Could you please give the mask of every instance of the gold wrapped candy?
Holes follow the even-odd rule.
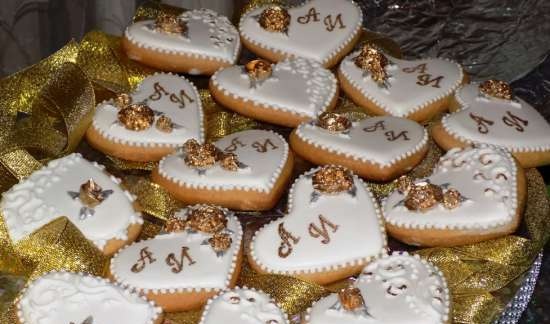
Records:
[[[339,301],[343,308],[347,311],[354,311],[363,307],[364,307],[364,300],[361,293],[360,289],[355,287],[348,287],[338,292]]]
[[[176,15],[163,12],[156,17],[155,23],[155,29],[160,32],[171,34],[180,34],[185,35],[188,29],[186,22],[179,19]]]
[[[341,166],[322,166],[319,170],[315,172],[312,178],[312,181],[314,189],[321,192],[330,194],[334,193],[338,193],[348,191],[352,189],[354,184],[352,173],[346,168]]]
[[[104,196],[102,187],[96,183],[93,179],[90,179],[84,183],[80,186],[79,197],[80,201],[85,205],[92,208],[98,205],[105,200],[106,197]]]
[[[226,251],[230,248],[232,243],[232,239],[230,235],[225,233],[215,233],[208,241],[213,250],[217,253]]]
[[[441,187],[427,182],[423,182],[412,185],[409,190],[405,199],[405,205],[409,210],[418,211],[423,211],[431,208],[443,200],[443,191]]]
[[[144,104],[132,104],[118,111],[118,119],[124,126],[127,129],[135,131],[141,131],[150,128],[154,121],[154,113],[151,108]]]
[[[483,82],[479,85],[479,89],[480,93],[490,97],[507,100],[512,100],[513,95],[512,90],[510,86],[507,82],[499,80],[494,79],[490,79]]]
[[[221,231],[226,228],[227,223],[227,219],[223,210],[217,207],[208,205],[203,205],[198,207],[191,210],[188,215],[187,220],[187,226],[191,229],[195,231],[199,231],[212,234],[217,233]]]
[[[352,126],[351,122],[348,118],[343,115],[337,113],[329,112],[323,112],[318,118],[317,126],[318,126],[331,132],[338,133],[343,132],[347,130]]]
[[[388,66],[389,62],[385,55],[379,50],[375,47],[368,43],[364,44],[359,55],[355,57],[354,62],[356,66],[369,73],[373,81],[374,81],[380,85],[384,85],[387,81],[388,75],[386,71],[386,67]]]
[[[172,119],[164,115],[161,115],[157,120],[155,124],[156,128],[161,131],[167,133],[171,133],[173,130],[173,124]]]
[[[272,6],[262,11],[259,18],[259,23],[261,27],[268,31],[273,32],[287,33],[291,18],[289,12],[284,7],[278,6]]]
[[[202,168],[213,166],[216,162],[219,154],[219,150],[212,144],[208,143],[201,145],[196,140],[192,139],[187,141],[184,145],[186,151],[185,162],[188,166]]]
[[[271,63],[265,60],[261,59],[257,59],[249,62],[245,65],[245,69],[247,73],[251,80],[258,81],[262,81],[268,78],[272,75],[272,67]]]

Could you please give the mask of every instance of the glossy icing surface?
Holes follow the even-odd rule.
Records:
[[[177,125],[170,134],[157,129],[154,125],[144,131],[135,131],[126,129],[118,120],[118,113],[119,109],[110,102],[104,102],[97,106],[92,125],[103,137],[113,142],[127,145],[148,147],[155,146],[167,146],[174,147],[181,146],[186,140],[194,138],[202,141],[204,134],[202,105],[196,87],[184,77],[166,73],[158,73],[144,79],[137,90],[130,94],[134,103],[144,102],[156,112],[155,121],[161,115],[167,116]]]
[[[140,214],[135,212],[132,204],[134,199],[130,194],[119,187],[119,180],[105,173],[100,165],[87,161],[79,154],[74,153],[59,159],[51,161],[43,168],[35,172],[3,194],[0,205],[10,237],[15,242],[20,241],[42,226],[59,217],[66,216],[90,240],[99,248],[103,249],[107,241],[113,239],[127,239],[127,229],[130,225],[141,223],[142,219]],[[93,208],[95,214],[84,219],[80,218],[80,211],[84,206],[79,199],[73,199],[68,192],[73,191],[78,192],[81,185],[91,178],[105,190],[110,190],[114,192],[100,204]]]
[[[371,162],[383,166],[389,166],[417,152],[427,144],[428,135],[426,130],[420,124],[407,119],[390,116],[379,116],[354,122],[347,133],[332,133],[311,122],[301,124],[296,130],[296,135],[304,141],[321,149],[358,160]]]
[[[287,56],[306,57],[322,63],[326,63],[342,50],[350,43],[360,30],[363,18],[361,9],[352,1],[344,0],[311,0],[300,6],[288,9],[291,18],[287,34],[267,31],[263,29],[257,21],[258,17],[266,7],[259,7],[242,16],[239,26],[241,36],[255,45],[274,52],[279,52]]]
[[[444,117],[442,123],[446,130],[454,136],[469,143],[485,143],[503,146],[514,152],[550,150],[550,126],[543,116],[531,106],[520,98],[510,101],[482,96],[480,95],[477,84],[469,84],[456,91],[456,99],[462,105],[462,110]]]
[[[359,50],[348,55],[342,62],[339,69],[341,73],[363,97],[368,99],[382,109],[388,114],[400,117],[405,117],[421,109],[434,102],[450,95],[461,83],[463,79],[463,73],[461,67],[456,63],[443,59],[425,59],[410,61],[402,60],[387,56],[390,65],[386,68],[389,76],[387,89],[379,86],[373,79],[355,64],[353,59],[359,55]]]
[[[513,159],[509,153],[500,148],[483,145],[479,148],[451,149],[440,159],[432,175],[427,178],[433,184],[446,186],[457,190],[467,199],[456,208],[449,210],[445,208],[440,204],[431,209],[421,212],[408,210],[402,203],[405,197],[402,193],[395,191],[387,197],[382,208],[386,221],[397,226],[424,229],[428,228],[443,229],[488,229],[507,224],[512,221],[517,209],[517,168]]]
[[[279,135],[271,131],[261,130],[248,130],[228,135],[214,143],[220,150],[236,154],[240,162],[247,166],[236,171],[230,171],[223,169],[220,165],[215,165],[207,169],[204,174],[199,173],[197,169],[186,166],[182,153],[176,153],[163,158],[159,164],[159,174],[183,186],[198,188],[206,188],[220,190],[229,190],[233,189],[262,191],[267,193],[271,190],[279,176],[288,158],[288,143]]]
[[[89,317],[93,318],[93,323],[144,324],[153,324],[161,312],[160,308],[136,294],[129,291],[119,286],[114,285],[102,278],[82,274],[65,272],[51,272],[35,280],[24,291],[20,298],[18,305],[18,316],[21,324],[57,324],[82,323]]]
[[[288,111],[288,112],[313,118],[327,109],[337,92],[337,81],[335,76],[328,70],[324,68],[317,62],[302,58],[285,60],[273,66],[273,75],[255,88],[250,88],[250,80],[242,66],[232,66],[219,71],[212,76],[212,81],[215,86],[223,91],[224,95],[235,96],[244,101],[266,106],[278,110]]]

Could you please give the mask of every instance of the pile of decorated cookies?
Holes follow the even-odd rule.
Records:
[[[245,13],[236,29],[227,18],[207,9],[187,11],[177,16],[162,14],[155,20],[138,21],[127,28],[122,44],[129,58],[168,72],[146,77],[136,90],[99,104],[85,138],[100,152],[130,161],[159,161],[150,178],[188,206],[172,215],[156,238],[135,242],[144,222],[131,194],[120,186],[120,180],[106,173],[103,167],[75,153],[53,161],[3,194],[1,208],[10,237],[15,243],[62,214],[68,217],[105,255],[112,256],[108,279],[77,273],[51,272],[29,283],[16,302],[19,324],[161,324],[164,313],[205,307],[200,324],[290,324],[286,313],[264,292],[235,285],[244,261],[259,273],[282,274],[325,285],[353,276],[357,277],[350,286],[313,304],[303,316],[303,324],[370,323],[436,324],[451,323],[451,300],[444,275],[432,264],[404,252],[388,252],[386,235],[415,246],[454,246],[483,241],[515,232],[521,218],[527,192],[523,168],[550,164],[550,127],[534,108],[512,94],[509,84],[494,79],[471,85],[459,64],[443,59],[402,60],[392,57],[373,44],[357,44],[363,20],[360,8],[349,0],[312,0],[299,7],[263,6]],[[220,105],[251,118],[293,129],[288,141],[275,131],[249,130],[233,133],[213,143],[206,143],[201,101],[195,86],[184,75],[210,75],[210,92]],[[243,245],[243,229],[234,212],[271,210],[284,195],[288,195],[288,214],[261,227],[247,245]],[[405,175],[425,158],[430,137],[447,152],[438,162],[430,177],[415,180]],[[356,121],[332,111],[341,91],[374,117]],[[396,190],[381,202],[375,199],[364,181],[396,181]],[[289,184],[296,156],[318,165]],[[240,67],[241,43],[259,57]],[[422,125],[444,111],[450,112],[428,129]]]

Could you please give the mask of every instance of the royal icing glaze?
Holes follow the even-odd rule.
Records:
[[[149,128],[141,131],[128,130],[118,119],[119,110],[112,101],[102,102],[97,108],[93,120],[92,127],[103,137],[115,143],[147,148],[156,146],[173,147],[181,146],[187,140],[193,138],[203,141],[204,133],[202,104],[197,90],[193,84],[184,77],[167,73],[157,73],[144,79],[135,91],[131,93],[132,101],[136,103],[143,102],[155,111],[155,121],[162,115],[169,117],[172,121],[176,125],[170,133],[163,132],[153,125]]]
[[[235,216],[226,209],[223,209],[227,218],[227,225],[224,231],[230,235],[232,241],[230,247],[222,254],[217,254],[209,244],[205,244],[212,235],[204,232],[186,230],[179,232],[160,234],[153,238],[135,243],[119,251],[111,260],[110,271],[116,281],[126,286],[134,288],[146,293],[151,292],[157,294],[190,291],[209,291],[227,289],[234,273],[238,256],[240,251],[242,232],[241,224]],[[177,216],[185,219],[189,211],[198,205],[177,212]]]
[[[451,135],[467,143],[485,143],[502,146],[513,152],[533,152],[550,150],[550,126],[543,116],[531,106],[520,98],[513,99],[513,101],[488,97],[480,94],[477,83],[464,86],[457,90],[455,97],[461,106],[461,111],[445,116],[442,120],[443,127]]]
[[[360,290],[364,303],[363,309],[350,311],[342,308],[337,294],[332,294],[316,303],[307,311],[306,324],[332,324],[336,323],[359,324],[439,324],[448,323],[449,318],[450,300],[449,292],[446,281],[442,274],[436,267],[417,256],[411,256],[404,252],[400,252],[377,260],[366,266],[357,280],[353,285]]]
[[[10,238],[15,243],[27,237],[36,230],[58,217],[65,216],[91,241],[100,249],[103,249],[107,242],[112,239],[127,240],[127,228],[133,224],[142,224],[142,216],[133,209],[134,196],[119,187],[120,180],[103,172],[104,167],[86,160],[80,154],[74,153],[59,159],[51,161],[46,166],[35,172],[3,194],[0,206]],[[92,208],[90,213],[85,214],[81,212],[87,207],[78,199],[73,198],[70,192],[78,192],[81,185],[91,178],[104,189],[112,191],[108,197],[98,205]]]
[[[134,23],[127,27],[125,33],[125,37],[131,42],[140,47],[166,53],[179,54],[184,54],[196,58],[226,62],[230,64],[234,64],[240,51],[241,46],[239,34],[237,30],[231,23],[228,18],[208,9],[200,9],[187,11],[178,16],[179,20],[186,22],[187,26],[186,35],[165,33],[157,31],[153,20],[145,20]]]
[[[224,152],[236,154],[239,160],[245,167],[236,171],[225,170],[219,165],[212,166],[203,173],[185,164],[183,153],[177,153],[167,156],[160,161],[158,171],[161,176],[182,186],[194,188],[203,188],[215,190],[229,190],[233,189],[251,191],[270,192],[281,173],[287,161],[289,152],[288,145],[282,136],[272,131],[260,130],[248,130],[228,135],[214,143],[217,148]]]
[[[508,224],[514,219],[518,208],[517,189],[517,167],[511,155],[502,148],[485,145],[463,149],[457,148],[449,150],[440,160],[436,166],[432,175],[426,179],[431,183],[446,188],[456,189],[464,199],[455,209],[447,209],[440,204],[428,210],[420,211],[408,210],[403,204],[406,195],[397,190],[390,194],[384,202],[382,209],[386,222],[399,227],[422,229],[441,229],[462,230],[466,229],[487,230]]]
[[[353,122],[351,128],[345,133],[333,133],[319,126],[314,122],[303,123],[296,129],[295,134],[302,140],[309,144],[332,153],[340,154],[353,159],[376,164],[382,167],[388,167],[416,153],[426,146],[428,138],[427,132],[420,124],[407,119],[390,116],[380,116]]]
[[[223,292],[208,301],[199,324],[239,323],[240,324],[289,324],[287,316],[271,298],[266,294],[260,291],[254,289],[250,289],[246,288],[237,288]]]
[[[282,274],[325,272],[364,263],[384,253],[386,246],[386,236],[377,203],[363,181],[354,175],[352,192],[344,192],[329,195],[321,194],[316,198],[316,191],[312,185],[312,175],[320,168],[316,168],[300,176],[293,185],[289,194],[289,213],[283,217],[269,223],[256,232],[250,246],[250,255],[254,262],[266,272]]]
[[[92,323],[146,324],[154,324],[161,313],[161,308],[156,307],[154,303],[149,301],[135,293],[113,284],[102,278],[91,276],[86,274],[65,272],[52,272],[44,275],[35,280],[23,291],[18,299],[17,308],[17,313],[19,324],[68,324],[73,323],[78,324],[85,323],[86,319],[90,318]]]
[[[287,59],[274,65],[272,75],[256,87],[251,87],[249,77],[242,66],[232,66],[218,71],[212,76],[211,81],[215,87],[222,91],[224,95],[238,98],[246,103],[250,102],[254,104],[303,116],[313,118],[329,108],[338,90],[336,77],[328,70],[324,68],[317,62],[302,58]]]
[[[369,74],[365,72],[355,64],[354,60],[361,52],[357,51],[346,56],[340,65],[339,72],[351,85],[357,91],[364,97],[389,114],[400,117],[406,117],[419,110],[450,95],[460,86],[464,77],[462,69],[458,64],[444,59],[425,59],[408,61],[386,56],[390,63],[386,68],[389,75],[387,88],[381,86],[371,78]]]
[[[324,64],[329,62],[349,45],[360,31],[363,19],[362,11],[354,2],[346,0],[311,0],[300,6],[287,9],[291,18],[287,33],[271,32],[262,28],[258,22],[258,17],[267,6],[262,6],[248,12],[241,18],[239,26],[241,37],[255,46],[287,56],[304,57],[312,59]]]

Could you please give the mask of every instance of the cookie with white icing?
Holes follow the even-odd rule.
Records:
[[[61,271],[47,273],[29,283],[16,300],[16,307],[18,324],[80,324],[85,323],[152,324],[162,324],[162,310],[152,302],[137,294],[120,286],[111,283],[105,279],[81,273],[74,273]]]
[[[363,17],[361,9],[353,1],[345,0],[310,0],[298,6],[287,8],[271,5],[261,6],[250,11],[243,15],[239,24],[239,29],[244,46],[261,57],[277,62],[289,57],[303,57],[316,60],[326,67],[331,67],[338,63],[342,57],[350,51],[360,36]]]
[[[208,9],[202,9],[186,11],[179,15],[162,13],[154,20],[146,20],[135,22],[126,28],[122,42],[122,46],[129,58],[161,70],[194,74],[210,75],[220,68],[232,65],[237,61],[241,48],[240,39],[238,31],[231,23],[228,18]]]
[[[329,112],[321,115],[317,121],[303,123],[290,134],[290,144],[293,150],[303,158],[319,165],[330,164],[336,164],[346,166],[361,176],[370,179],[381,181],[391,180],[411,169],[421,161],[428,149],[428,133],[423,126],[411,120],[390,116],[384,116],[369,118],[353,122],[343,115]]]
[[[448,287],[444,276],[435,266],[416,255],[412,256],[404,252],[395,252],[391,255],[377,260],[365,267],[355,283],[337,294],[332,294],[320,300],[308,309],[304,324],[332,324],[336,323],[361,324],[447,324],[452,322],[451,310],[451,301]]]
[[[208,301],[204,310],[199,324],[237,323],[242,324],[289,324],[288,317],[271,297],[264,292],[244,287],[245,288],[236,288],[222,292]]]
[[[326,166],[311,170],[298,178],[290,190],[289,199],[288,214],[267,224],[256,232],[250,244],[248,259],[253,269],[261,273],[271,273],[288,275],[323,284],[333,282],[358,273],[369,262],[385,253],[386,249],[386,238],[383,223],[377,203],[364,182],[345,167],[337,166]]]
[[[204,137],[203,114],[201,99],[195,86],[187,79],[177,75],[166,73],[158,73],[144,79],[132,93],[126,94],[119,94],[115,99],[101,103],[97,106],[92,124],[86,133],[87,141],[95,148],[106,154],[133,161],[158,161],[164,156],[173,152],[188,139],[195,138],[202,142]]]
[[[162,186],[177,198],[188,204],[201,203],[210,203],[237,210],[269,210],[276,204],[285,189],[292,171],[293,163],[293,157],[287,143],[282,136],[274,132],[265,130],[247,130],[228,135],[212,144],[201,145],[194,141],[188,141],[180,152],[167,156],[161,160],[158,167],[152,172],[152,180]]]
[[[162,233],[153,238],[135,243],[119,251],[111,260],[110,273],[116,282],[145,294],[149,299],[153,300],[166,311],[181,311],[200,307],[211,297],[222,290],[233,287],[240,272],[242,229],[239,221],[229,210],[211,205],[195,205],[179,211],[167,221]]]
[[[498,237],[514,232],[520,222],[526,196],[526,184],[523,170],[509,152],[502,148],[483,144],[477,147],[459,148],[451,149],[440,159],[431,175],[425,179],[412,180],[404,176],[398,180],[398,188],[383,201],[382,211],[386,222],[386,229],[390,235],[408,244],[426,246],[453,246],[473,243]]]
[[[463,147],[473,143],[486,143],[506,147],[524,168],[550,164],[550,125],[540,113],[520,98],[515,98],[509,85],[504,82],[496,80],[489,80],[479,84],[467,85],[457,90],[455,96],[458,111],[446,116],[432,128],[432,134],[437,143],[446,150],[455,147]]]
[[[120,180],[104,172],[104,167],[94,162],[89,162],[79,154],[74,153],[62,158],[51,161],[44,167],[34,172],[28,177],[15,185],[2,195],[0,207],[10,239],[15,243],[20,242],[44,225],[61,216],[66,216],[82,233],[89,240],[106,255],[110,255],[126,244],[133,241],[139,234],[143,221],[140,213],[134,209],[134,203],[135,197],[120,187]]]
[[[419,122],[423,122],[428,120],[438,113],[446,110],[454,92],[466,79],[461,66],[451,61],[444,59],[430,58],[410,61],[394,58],[385,54],[373,45],[365,44],[358,50],[344,58],[338,70],[338,76],[343,90],[351,99],[370,113],[378,115],[391,115],[411,119]]]
[[[254,60],[243,66],[234,66],[223,69],[215,73],[210,80],[210,90],[215,99],[226,107],[246,116],[271,123],[289,127],[296,127],[299,123],[316,117],[323,112],[331,109],[336,103],[338,96],[338,87],[336,78],[331,71],[322,67],[318,62],[303,58],[287,59],[274,65],[264,60]]]

